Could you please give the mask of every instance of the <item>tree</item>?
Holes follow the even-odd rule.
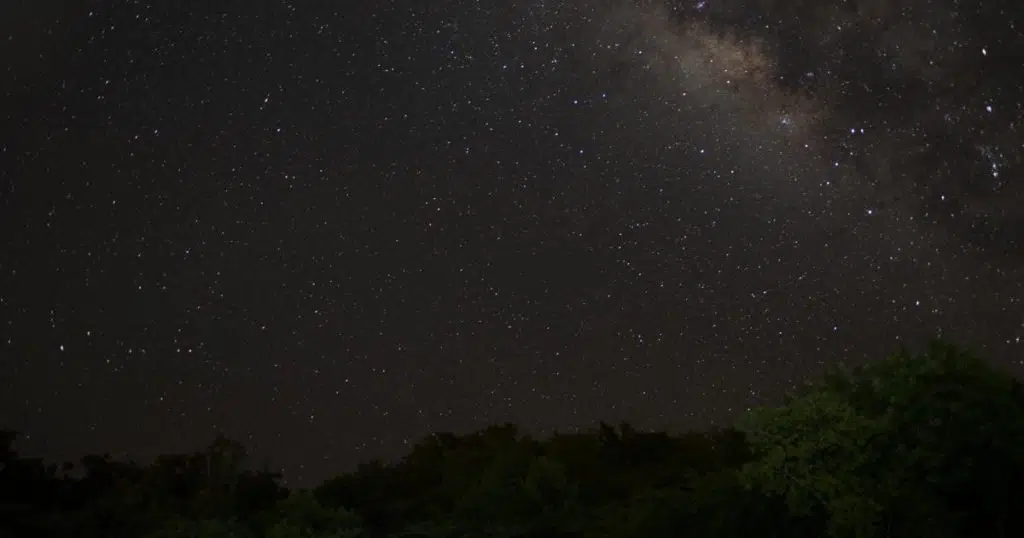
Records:
[[[483,476],[477,486],[468,490],[456,507],[455,518],[475,531],[519,536],[541,534],[549,536],[567,530],[578,507],[577,487],[569,481],[563,466],[551,458],[524,450],[506,453],[496,460]]]
[[[173,518],[166,522],[157,529],[145,535],[145,538],[251,538],[252,534],[240,523],[231,519],[197,519]]]
[[[18,432],[10,430],[0,430],[0,472],[2,472],[6,466],[17,458],[17,453],[13,447],[18,435]]]
[[[938,341],[918,356],[905,351],[856,371],[833,371],[823,383],[812,385],[778,409],[760,409],[746,416],[739,426],[746,434],[755,460],[744,466],[741,476],[747,487],[783,496],[793,514],[808,515],[818,508],[827,511],[831,537],[856,537],[906,535],[952,536],[957,535],[1004,535],[1010,528],[1015,484],[1024,477],[1024,409],[1016,397],[1012,379],[972,355]]]
[[[310,491],[296,491],[280,502],[277,509],[279,520],[271,526],[267,534],[269,538],[354,538],[363,534],[361,522],[356,514],[344,508],[331,508],[323,506]]]

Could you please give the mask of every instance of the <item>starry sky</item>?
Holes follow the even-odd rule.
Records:
[[[6,0],[0,13],[0,423],[24,432],[19,449],[60,461],[95,451],[139,459],[201,447],[221,431],[285,471],[290,483],[311,484],[373,458],[395,459],[433,430],[464,432],[507,420],[541,433],[627,420],[641,427],[680,430],[725,425],[750,406],[777,403],[786,391],[837,363],[859,364],[940,335],[970,346],[1012,372],[1024,373],[1024,16],[1018,1],[892,0],[471,0],[340,2],[306,0],[130,1]]]

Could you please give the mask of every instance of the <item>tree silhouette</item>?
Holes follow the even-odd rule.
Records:
[[[244,445],[220,435],[199,452],[162,455],[146,465],[114,460],[109,454],[85,456],[79,466],[49,464],[14,451],[15,432],[0,431],[0,537],[153,538],[462,538],[482,536],[516,538],[678,538],[682,536],[810,538],[1024,536],[1018,505],[1019,484],[1024,483],[1024,385],[972,355],[949,345],[936,343],[918,355],[905,351],[855,370],[837,369],[789,397],[782,406],[753,410],[733,428],[678,434],[642,431],[625,422],[615,426],[602,422],[590,431],[533,439],[508,423],[465,434],[439,433],[424,437],[400,462],[368,462],[311,490],[288,491],[275,471],[250,469]]]

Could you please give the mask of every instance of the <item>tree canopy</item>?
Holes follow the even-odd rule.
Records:
[[[631,538],[784,536],[848,538],[1024,536],[1024,525],[1016,515],[1020,484],[1024,482],[1024,391],[1020,382],[967,351],[937,342],[920,354],[903,351],[856,369],[837,368],[790,396],[779,406],[753,409],[732,428],[677,434],[641,431],[628,424],[599,424],[591,431],[534,439],[510,423],[463,435],[440,432],[420,440],[404,458],[394,463],[370,462],[308,490],[287,490],[280,474],[253,467],[244,446],[221,435],[196,453],[164,455],[145,465],[94,454],[59,466],[15,452],[16,432],[0,432],[0,537],[291,538],[455,538],[482,536],[514,538]]]

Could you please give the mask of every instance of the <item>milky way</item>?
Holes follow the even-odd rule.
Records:
[[[1024,209],[1013,201],[1021,198],[1020,164],[1024,142],[1021,131],[1021,78],[1024,73],[1021,9],[1003,1],[977,6],[949,5],[939,9],[934,2],[908,0],[900,2],[708,2],[699,11],[700,28],[720,32],[736,32],[755,42],[766,42],[771,52],[770,84],[759,86],[764,92],[808,96],[817,105],[816,132],[836,162],[853,166],[859,179],[875,185],[881,201],[916,210],[921,220],[942,226],[974,246],[1019,260],[1024,253]],[[683,10],[682,18],[692,18],[694,12]]]
[[[787,390],[838,362],[861,363],[941,334],[975,348],[1003,367],[1021,372],[1024,200],[1020,122],[1024,115],[1022,14],[1014,2],[705,0],[682,2],[581,0],[306,3],[281,1],[91,2],[22,0],[0,18],[0,230],[0,424],[25,431],[20,449],[55,459],[108,451],[146,459],[159,452],[195,449],[221,430],[282,467],[293,482],[309,483],[370,458],[397,458],[420,436],[436,430],[464,431],[509,420],[541,433],[627,419],[643,427],[682,429],[727,424],[748,407],[776,403]]]
[[[634,25],[633,30],[665,58],[661,76],[678,88],[694,92],[695,99],[747,108],[752,129],[766,121],[796,127],[815,140],[823,158],[854,169],[857,180],[873,184],[879,203],[917,212],[917,219],[941,226],[987,252],[1019,259],[1024,251],[1024,212],[1019,203],[1022,136],[1020,131],[1022,58],[1024,44],[1019,33],[1020,11],[1007,4],[940,10],[931,2],[834,2],[788,3],[727,1],[672,4],[618,4],[609,20]]]

